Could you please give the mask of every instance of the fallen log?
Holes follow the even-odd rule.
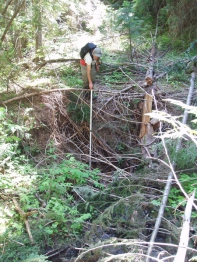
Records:
[[[5,104],[7,104],[11,102],[19,100],[33,96],[46,94],[48,93],[55,92],[60,91],[58,92],[67,91],[84,91],[84,89],[76,88],[64,87],[66,88],[60,88],[48,90],[40,91],[27,94],[27,93],[24,94],[20,96],[9,99],[4,101],[0,101],[0,103],[4,105]]]
[[[46,65],[47,64],[57,63],[68,62],[74,62],[79,63],[80,59],[71,58],[65,59],[67,58],[59,58],[55,59],[45,60],[40,63],[38,63],[38,67],[40,68]]]

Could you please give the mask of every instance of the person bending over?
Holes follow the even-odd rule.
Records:
[[[99,69],[100,62],[100,58],[102,55],[101,49],[98,47],[96,47],[92,52],[88,52],[85,56],[84,59],[81,59],[80,62],[82,76],[83,84],[83,88],[87,90],[89,89],[92,90],[95,82],[96,77],[96,73]],[[89,98],[90,96],[90,92],[85,92],[85,98]]]

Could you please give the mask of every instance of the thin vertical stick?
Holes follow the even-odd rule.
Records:
[[[90,95],[90,133],[89,148],[89,166],[91,169],[91,163],[92,147],[92,107],[93,95],[93,91],[91,88]]]

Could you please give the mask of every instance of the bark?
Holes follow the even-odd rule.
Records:
[[[27,39],[26,39],[23,37],[21,37],[21,30],[15,30],[14,35],[14,42],[15,52],[15,56],[17,60],[18,61],[23,58],[22,49],[23,48],[25,47],[27,43]],[[19,5],[19,1],[17,0],[15,0],[15,9],[16,11]],[[25,5],[26,4],[22,5],[21,10],[24,14],[25,10]],[[25,45],[23,44],[26,43]]]
[[[42,10],[40,6],[39,5],[39,1],[37,0],[35,2],[35,9],[34,17],[35,21],[35,49],[36,55],[35,62],[42,61],[43,59],[43,52],[42,35]]]
[[[58,59],[54,59],[48,60],[43,61],[43,64],[52,63],[67,62],[73,62],[71,61],[75,62],[79,62],[80,60],[81,59],[76,59],[72,58],[74,59],[70,58],[72,59],[59,58]]]
[[[36,53],[40,53],[42,50],[42,17],[40,9],[38,12],[38,20],[37,22],[38,24],[36,28],[35,39],[36,37]]]
[[[149,68],[146,73],[145,80],[146,84],[149,86],[153,83],[154,79],[154,62],[156,54],[156,45],[154,42],[153,44],[150,57],[149,60],[150,64],[149,62]]]
[[[195,195],[195,189],[193,193],[191,196],[188,201],[186,206],[184,215],[183,220],[183,224],[180,238],[179,247],[177,253],[175,257],[174,262],[184,262],[185,260],[186,253],[188,245],[189,239],[190,224],[190,220],[192,209],[193,204]]]
[[[142,120],[140,131],[139,137],[142,138],[147,134],[148,128],[148,124],[150,121],[150,116],[146,115],[147,113],[151,113],[152,109],[152,96],[147,93],[145,96],[143,105]]]
[[[79,63],[80,59],[73,59],[75,58],[71,59],[59,58],[57,59],[45,60],[40,62],[36,69],[40,69],[41,68],[47,64],[57,63],[68,62],[74,62]]]
[[[25,0],[23,0],[18,6],[15,11],[13,15],[7,25],[1,38],[1,42],[3,42],[5,39],[5,37],[13,21],[16,17],[20,11],[21,8],[25,2]]]
[[[69,91],[84,91],[84,89],[83,88],[79,89],[81,88],[74,88],[67,87],[63,88],[57,88],[49,90],[40,91],[27,94],[24,94],[20,96],[16,97],[3,101],[0,100],[0,104],[2,104],[2,105],[10,103],[16,101],[33,96],[40,95],[48,93],[55,92],[60,91],[58,92]],[[119,96],[122,91],[125,91],[132,88],[132,86],[131,86],[128,88],[123,89],[120,93],[116,94],[111,98],[110,98],[110,102],[114,97]],[[101,111],[103,110],[101,108],[97,114]],[[138,98],[141,96],[139,95],[136,97]],[[105,105],[109,102],[109,99],[106,104]],[[20,87],[22,88],[21,85]]]
[[[20,35],[20,31],[16,30],[18,31],[15,31],[14,39],[15,55],[16,60],[19,61],[21,58],[22,60],[23,55],[22,57],[21,41]]]
[[[164,72],[160,74],[155,77],[156,80],[160,79],[158,78],[163,78],[167,73],[168,72]]]
[[[0,101],[3,105],[6,104],[16,101],[26,98],[33,96],[40,95],[48,93],[60,91],[60,92],[63,91],[72,91],[74,90],[79,91],[83,91],[84,89],[75,88],[71,88],[67,87],[68,88],[55,89],[42,91],[40,92],[36,92],[28,94],[24,94],[20,96],[12,98],[8,100],[4,101]]]
[[[1,14],[3,16],[4,16],[9,6],[12,2],[14,0],[8,0],[4,9]]]
[[[159,229],[164,212],[168,198],[173,178],[173,172],[176,167],[176,159],[174,159],[171,166],[171,170],[168,175],[168,177],[164,191],[162,200],[156,221],[155,226],[152,233],[147,253],[147,257],[146,262],[148,262],[150,261],[149,257],[151,254],[155,239],[159,230]],[[188,95],[187,100],[187,105],[189,105],[191,104],[191,100],[194,88],[195,74],[195,72],[194,71],[191,75],[190,86]],[[183,118],[182,123],[186,125],[188,113],[187,109],[185,109]],[[180,150],[181,146],[182,138],[180,138],[177,143],[175,152],[177,152]]]

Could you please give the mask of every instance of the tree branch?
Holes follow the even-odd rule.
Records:
[[[10,99],[5,101],[1,101],[2,104],[7,104],[11,102],[19,100],[33,96],[40,95],[48,93],[60,91],[60,92],[68,90],[69,91],[81,91],[85,89],[75,88],[71,88],[67,87],[65,88],[61,88],[48,90],[40,91],[28,94],[24,94],[20,96],[16,97]]]
[[[57,63],[68,62],[74,62],[79,63],[80,59],[68,58],[69,59],[61,58],[57,58],[59,59],[54,59],[42,61],[42,64],[39,60],[38,67],[37,65],[36,69],[40,69],[41,68],[47,64]]]
[[[33,211],[25,213],[20,207],[18,202],[17,202],[16,198],[13,198],[13,200],[15,207],[16,211],[17,211],[24,222],[26,227],[26,229],[28,233],[31,243],[34,243],[34,240],[32,235],[31,232],[28,220],[28,216],[33,215],[31,214],[37,213],[37,211]]]
[[[189,237],[190,224],[190,220],[192,209],[194,199],[195,195],[195,189],[188,201],[186,206],[184,215],[183,220],[183,224],[180,238],[179,247],[177,253],[175,257],[174,262],[184,262],[185,260],[186,253],[188,245]]]

